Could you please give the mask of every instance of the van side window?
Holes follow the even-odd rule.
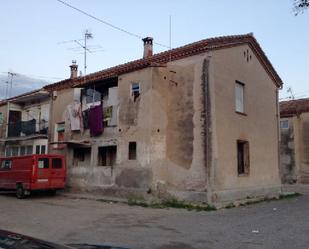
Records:
[[[38,161],[38,168],[41,169],[48,169],[49,167],[49,159],[47,158],[39,158]]]
[[[3,160],[1,164],[0,170],[10,170],[12,165],[11,166],[12,162],[11,160]]]
[[[57,169],[63,168],[62,167],[62,162],[61,158],[53,158],[52,161],[52,168]]]

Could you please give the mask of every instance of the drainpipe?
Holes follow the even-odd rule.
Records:
[[[276,109],[277,127],[277,146],[278,156],[277,154],[278,160],[278,171],[280,183],[281,188],[281,192],[283,192],[283,188],[281,178],[281,171],[280,154],[281,139],[280,124],[280,110],[279,97],[278,88],[276,88]]]
[[[211,118],[211,102],[210,98],[209,79],[209,74],[210,56],[207,57],[209,58],[205,58],[203,62],[202,71],[202,76],[203,94],[204,98],[203,102],[204,108],[204,156],[206,171],[206,178],[207,198],[207,202],[209,203],[211,202],[212,188],[212,180],[211,178],[213,177],[212,170],[213,165],[212,164],[212,145]]]

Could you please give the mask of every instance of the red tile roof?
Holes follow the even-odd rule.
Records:
[[[285,101],[280,102],[280,117],[290,117],[301,114],[301,113],[305,112],[309,112],[309,98],[304,98],[306,99],[299,99],[295,100]]]
[[[275,70],[251,32],[249,34],[219,37],[206,39],[167,51],[161,53],[155,54],[149,58],[136,60],[100,71],[84,76],[73,79],[68,79],[45,86],[44,88],[49,91],[62,89],[75,86],[82,86],[90,83],[110,78],[117,77],[122,74],[138,70],[156,64],[164,64],[170,61],[170,58],[173,61],[199,54],[209,51],[232,47],[239,46],[239,45],[248,44],[254,52],[266,71],[277,87],[281,87],[283,83],[281,79]]]

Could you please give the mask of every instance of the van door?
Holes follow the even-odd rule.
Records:
[[[51,158],[51,173],[50,180],[51,188],[58,189],[64,188],[65,182],[65,167],[63,158],[57,157],[53,158]]]
[[[8,159],[4,159],[1,161],[0,170],[0,188],[6,189],[11,187],[12,186],[11,182],[12,184],[13,179],[11,179],[12,175],[15,175],[11,173],[12,167],[12,160]],[[15,189],[15,181],[13,185]]]
[[[44,189],[49,188],[50,184],[49,180],[50,176],[50,165],[49,158],[47,157],[39,157],[37,160],[37,188],[40,189]]]

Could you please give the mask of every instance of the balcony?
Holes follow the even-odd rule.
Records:
[[[9,122],[8,129],[7,137],[10,138],[33,138],[38,136],[43,138],[46,137],[47,139],[48,129],[48,122],[44,120],[39,121],[35,119],[31,119],[33,120],[25,121]]]

